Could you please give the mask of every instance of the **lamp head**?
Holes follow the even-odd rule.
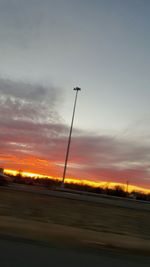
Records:
[[[79,91],[81,91],[81,88],[77,87],[75,87],[74,90]]]

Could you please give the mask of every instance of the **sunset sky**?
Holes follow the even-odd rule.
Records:
[[[100,181],[127,182],[139,186],[150,188],[150,55],[149,51],[150,45],[150,0],[128,0],[124,1],[114,0],[0,0],[0,134],[0,166],[8,169],[28,171],[58,177],[62,176],[66,150],[67,139],[71,120],[74,97],[73,87],[79,86],[83,89],[79,94],[73,132],[67,175],[68,177]]]

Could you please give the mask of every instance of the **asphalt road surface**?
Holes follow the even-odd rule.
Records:
[[[113,251],[104,249],[96,249],[96,251],[91,250],[87,249],[72,249],[56,247],[50,247],[38,244],[29,243],[21,241],[8,240],[4,239],[0,239],[0,267],[51,267],[49,266],[56,267],[85,267],[109,267],[107,266],[114,267],[150,267],[150,257],[146,256],[139,255],[133,254],[133,255],[126,252]]]

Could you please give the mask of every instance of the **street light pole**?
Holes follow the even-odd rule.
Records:
[[[70,148],[71,138],[72,134],[73,126],[74,119],[76,106],[78,93],[81,89],[82,88],[77,87],[73,89],[76,91],[76,92],[74,104],[72,119],[71,124],[70,131],[69,135],[67,148],[65,162],[64,168],[63,177],[61,185],[62,188],[64,188],[64,185],[66,173],[68,160],[69,152]]]

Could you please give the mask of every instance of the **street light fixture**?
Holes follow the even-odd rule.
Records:
[[[77,87],[73,89],[76,91],[76,92],[74,104],[72,119],[71,124],[70,131],[69,135],[67,148],[65,162],[64,168],[63,177],[61,185],[61,188],[64,188],[65,179],[67,167],[68,160],[70,147],[71,139],[72,134],[73,126],[74,119],[76,106],[77,100],[78,92],[81,91],[81,88]]]

